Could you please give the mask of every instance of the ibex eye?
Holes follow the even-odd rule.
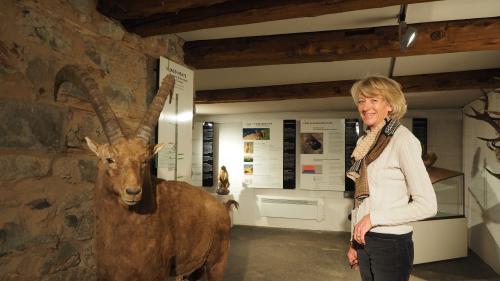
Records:
[[[114,159],[109,157],[110,158],[106,158],[107,163],[110,164],[115,163]]]

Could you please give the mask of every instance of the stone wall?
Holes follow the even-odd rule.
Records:
[[[15,280],[95,280],[92,252],[92,243],[94,219],[92,193],[96,169],[96,159],[88,152],[83,141],[86,135],[103,143],[106,139],[94,113],[84,96],[68,84],[64,84],[55,101],[53,90],[55,73],[65,64],[83,64],[99,69],[106,75],[96,80],[127,131],[133,130],[140,120],[152,95],[156,78],[154,74],[155,58],[165,56],[182,63],[182,40],[175,36],[163,36],[143,38],[128,33],[118,24],[95,12],[95,0],[7,0],[0,3],[0,281]]]

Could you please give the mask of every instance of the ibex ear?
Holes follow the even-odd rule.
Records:
[[[90,150],[93,152],[99,157],[98,149],[99,145],[95,142],[89,138],[87,137],[85,137],[86,142]]]
[[[160,143],[162,144],[158,144],[154,146],[153,151],[153,155],[157,154],[165,145],[166,144]]]

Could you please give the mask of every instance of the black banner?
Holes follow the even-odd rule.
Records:
[[[296,183],[296,120],[284,120],[283,123],[283,189],[295,189]]]
[[[412,121],[412,130],[413,134],[417,137],[422,145],[422,151],[424,155],[427,153],[427,118],[413,118]]]
[[[212,187],[214,183],[213,168],[214,161],[213,160],[213,149],[214,127],[214,122],[203,122],[203,146],[202,150],[203,154],[202,177],[202,186],[207,187]]]
[[[345,172],[351,167],[352,163],[351,159],[351,155],[354,150],[356,146],[357,141],[362,132],[362,125],[359,119],[347,119],[346,117],[345,122]],[[345,191],[354,191],[354,183],[351,179],[346,176],[345,179]]]

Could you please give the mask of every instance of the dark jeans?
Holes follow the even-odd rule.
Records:
[[[354,246],[357,250],[359,264],[361,276],[363,281],[408,281],[412,268],[414,255],[414,251],[412,237],[412,233],[399,235],[368,232],[365,237],[365,246],[355,243]]]

